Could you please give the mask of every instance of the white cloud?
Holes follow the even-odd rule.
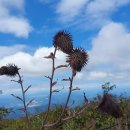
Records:
[[[29,93],[36,93],[48,90],[49,86],[48,82],[47,81],[45,77],[44,79],[45,74],[47,76],[51,75],[52,65],[52,60],[43,58],[43,57],[47,56],[52,52],[54,51],[54,47],[49,47],[51,48],[45,47],[44,47],[37,49],[36,50],[32,55],[30,53],[24,52],[25,47],[21,45],[20,45],[9,46],[11,47],[2,46],[1,45],[0,50],[4,50],[8,53],[3,53],[3,51],[0,51],[0,56],[1,54],[3,55],[0,60],[0,67],[9,64],[7,63],[12,63],[16,64],[20,69],[21,67],[20,74],[24,76],[23,78],[24,80],[24,87],[26,87],[31,84],[32,86],[30,90],[29,89]],[[1,82],[0,90],[3,90],[4,95],[8,94],[21,92],[21,91],[17,84],[9,81],[13,78],[5,76],[0,76],[0,84]],[[57,51],[56,56],[56,61],[55,66],[62,65],[66,64],[66,55],[60,51]],[[56,70],[56,76],[53,78],[63,78],[62,75],[66,76],[68,71],[67,67],[66,69],[62,68],[63,69]],[[58,86],[62,86],[62,82],[60,85],[60,79],[59,82]],[[60,73],[61,77],[58,76]],[[57,88],[57,85],[56,86]]]
[[[129,3],[130,1],[128,0],[105,0],[107,1],[101,0],[93,0],[95,1],[90,1],[90,2],[87,7],[86,10],[88,15],[92,17],[97,19],[98,18],[106,17],[107,16],[118,9],[120,7]]]
[[[29,33],[30,31],[31,33],[32,28],[27,19],[22,16],[22,12],[24,11],[24,0],[1,0],[0,3],[0,32],[3,33],[8,33],[13,34],[18,37],[28,37]],[[16,16],[12,14],[12,10],[16,10],[14,11],[18,13],[18,15],[16,15]]]
[[[3,57],[11,55],[16,53],[20,51],[23,51],[26,47],[26,45],[22,45],[18,44],[17,45],[9,46],[0,46],[0,58],[4,58]]]
[[[90,57],[90,60],[88,65],[88,69],[90,72],[90,77],[93,78],[97,77],[103,78],[105,77],[113,79],[126,79],[126,80],[130,79],[130,73],[129,75],[130,67],[130,54],[129,56],[130,48],[130,34],[126,28],[120,23],[110,23],[106,25],[105,25],[100,31],[97,37],[96,36],[92,42],[92,49],[89,53]],[[98,72],[100,73],[97,73]]]
[[[61,0],[61,1],[58,5],[57,9],[57,13],[59,14],[62,21],[70,21],[82,11],[82,9],[86,3],[86,1],[84,0],[75,0],[77,1],[73,0],[69,1],[71,0]]]
[[[45,56],[49,56],[47,55],[51,54],[49,53],[54,51],[54,48],[53,47],[49,48],[47,47],[44,47],[37,49],[33,55],[30,54],[25,52],[18,52],[12,55],[6,56],[0,60],[0,66],[6,65],[6,64],[10,63],[14,63],[20,68],[21,68],[22,73],[30,76],[38,76],[42,77],[40,76],[52,73],[50,71],[52,68],[51,60],[50,59],[46,59],[42,58]],[[60,51],[57,52],[56,62],[56,66],[58,65],[65,64],[66,55]]]
[[[108,76],[107,73],[103,72],[98,72],[94,71],[96,72],[93,71],[89,73],[89,79],[103,79],[107,77]]]
[[[90,24],[89,25],[89,29],[90,25],[96,27],[98,26],[96,25],[101,26],[110,21],[110,16],[121,7],[126,5],[130,3],[130,0],[75,0],[61,0],[58,5],[57,8],[56,12],[57,12],[59,19],[60,23],[62,21],[66,23],[67,22],[75,22],[81,25],[85,24],[86,25]]]

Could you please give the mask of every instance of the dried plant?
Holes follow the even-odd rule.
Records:
[[[0,69],[0,75],[4,75],[12,77],[14,77],[18,76],[18,80],[10,80],[17,83],[20,85],[20,86],[22,94],[22,97],[17,96],[13,94],[11,94],[12,96],[21,101],[22,101],[23,105],[23,107],[18,110],[21,110],[25,113],[26,121],[28,128],[27,128],[28,130],[30,126],[29,117],[29,116],[27,108],[33,100],[32,98],[30,101],[26,102],[25,94],[31,86],[29,86],[25,89],[24,90],[22,77],[19,72],[20,68],[19,68],[14,64],[9,64],[5,66],[2,66]]]
[[[39,118],[41,122],[41,126],[40,130],[44,130],[45,128],[49,128],[56,127],[64,123],[65,125],[67,121],[68,121],[74,118],[79,115],[84,111],[86,110],[87,106],[91,107],[91,102],[89,102],[84,92],[83,95],[84,99],[84,103],[83,107],[77,110],[71,111],[68,104],[69,104],[71,96],[73,91],[77,91],[81,89],[78,87],[74,87],[73,85],[74,79],[77,73],[78,72],[82,71],[83,68],[87,65],[89,58],[88,54],[83,48],[77,47],[79,48],[74,48],[71,34],[65,31],[60,31],[55,34],[53,41],[54,51],[55,52],[50,52],[50,55],[43,57],[50,60],[51,58],[52,64],[52,68],[51,75],[49,76],[44,76],[50,81],[49,92],[49,96],[47,110],[44,117],[43,118],[37,117]],[[58,119],[54,122],[49,124],[47,123],[50,112],[53,93],[57,93],[63,90],[65,88],[59,89],[55,89],[55,87],[54,87],[58,82],[58,80],[54,81],[55,72],[59,69],[66,68],[70,67],[71,72],[71,76],[67,76],[69,77],[61,80],[64,82],[68,82],[69,89],[68,90],[68,94],[65,103],[65,105],[61,107],[61,112],[59,115]],[[111,90],[116,86],[114,85],[109,87],[110,83],[109,82],[102,86],[102,88],[104,91],[103,97],[102,97],[100,102],[96,108],[97,108],[102,112],[107,114],[110,115],[116,119],[116,124],[107,127],[99,130],[103,130],[111,128],[117,126],[117,130],[121,130],[121,124],[120,119],[123,115],[121,110],[119,106],[113,97],[109,92]],[[31,130],[32,128],[30,122],[30,118],[28,110],[28,106],[32,103],[34,99],[32,99],[28,101],[26,101],[26,93],[31,87],[31,85],[24,89],[22,76],[21,76],[19,71],[20,69],[14,64],[9,64],[0,68],[0,74],[1,76],[5,75],[11,77],[18,77],[18,80],[10,80],[19,84],[21,89],[22,97],[12,94],[11,95],[22,102],[23,103],[23,107],[18,110],[22,110],[25,114],[25,117],[27,125],[27,130]],[[55,64],[56,54],[59,50],[67,54],[66,60],[66,64],[64,64],[56,66]],[[95,122],[92,127],[95,128]],[[74,100],[72,104],[73,106],[74,102]]]
[[[53,44],[55,48],[60,50],[67,54],[71,54],[73,50],[73,45],[72,36],[70,35],[71,34],[65,31],[60,31],[54,36],[53,43]]]
[[[87,65],[88,60],[88,56],[87,52],[83,49],[79,48],[73,49],[72,38],[70,34],[70,33],[63,31],[59,31],[54,37],[53,44],[55,48],[54,52],[52,53],[49,54],[51,55],[44,57],[47,58],[51,58],[52,60],[52,73],[51,77],[47,76],[46,76],[50,81],[50,93],[48,107],[44,121],[43,120],[41,130],[45,130],[43,129],[47,127],[53,127],[62,124],[62,123],[75,117],[76,116],[86,108],[86,104],[81,110],[81,111],[74,113],[70,116],[67,118],[63,119],[63,117],[65,113],[68,106],[69,101],[72,93],[72,91],[79,90],[81,89],[77,88],[79,87],[73,88],[73,80],[75,76],[77,71],[81,71],[84,66]],[[69,83],[69,93],[64,107],[59,118],[55,123],[51,124],[46,124],[47,119],[49,114],[51,101],[52,97],[52,93],[56,90],[52,90],[53,86],[58,82],[54,81],[53,80],[55,71],[60,68],[64,67],[68,67],[70,65],[72,73],[71,77],[70,77],[67,79],[63,79],[63,81],[68,81]],[[56,51],[57,51],[60,50],[65,53],[68,54],[67,63],[70,63],[67,65],[60,65],[56,67],[55,68],[55,63]],[[58,90],[57,92],[59,92]]]
[[[52,63],[52,69],[51,76],[44,76],[50,81],[49,94],[48,106],[47,109],[44,119],[42,119],[42,124],[40,129],[43,130],[46,128],[51,127],[55,127],[72,119],[77,116],[85,110],[88,103],[84,92],[85,105],[79,110],[69,114],[68,117],[64,118],[64,116],[66,112],[69,108],[68,107],[69,102],[72,92],[75,91],[80,90],[80,88],[78,87],[73,87],[73,81],[76,75],[76,73],[80,71],[87,65],[88,61],[88,56],[87,52],[83,49],[82,48],[78,48],[74,49],[73,46],[73,42],[72,37],[69,32],[64,31],[60,31],[55,35],[53,40],[54,52],[50,52],[50,54],[49,55],[44,57],[44,58],[51,59]],[[66,100],[65,105],[62,110],[61,114],[59,116],[58,120],[51,124],[46,124],[48,117],[50,109],[52,97],[52,94],[55,92],[59,92],[64,89],[63,87],[61,90],[57,89],[53,89],[55,85],[59,82],[54,80],[55,71],[58,69],[69,67],[69,65],[72,73],[71,76],[66,79],[61,80],[63,81],[67,81],[69,84],[69,92]],[[4,75],[13,77],[18,76],[19,79],[17,80],[10,80],[19,84],[21,88],[22,93],[22,97],[17,96],[13,94],[11,95],[14,97],[23,102],[23,108],[19,108],[25,113],[26,119],[26,121],[28,125],[28,129],[31,129],[30,126],[29,116],[27,108],[29,104],[34,100],[32,98],[30,101],[26,102],[25,94],[31,86],[29,86],[25,89],[24,90],[22,77],[19,72],[19,68],[15,65],[14,64],[10,64],[6,66],[2,66],[0,69],[0,75]],[[68,56],[66,60],[66,64],[64,65],[55,66],[56,51],[61,50],[62,52],[67,54]]]
[[[15,65],[13,64],[9,64],[6,66],[2,66],[0,69],[0,75],[4,75],[12,77],[17,75],[18,73],[19,68]]]
[[[109,115],[110,115],[116,119],[117,128],[115,129],[120,130],[121,130],[121,120],[120,119],[122,116],[123,115],[121,110],[119,106],[116,102],[112,96],[113,95],[107,94],[109,93],[104,93],[103,97],[98,107],[99,109],[100,110],[105,113]]]
[[[72,52],[68,57],[67,61],[65,62],[68,62],[70,66],[72,69],[72,70],[80,72],[82,68],[86,65],[87,65],[88,61],[88,55],[86,51],[84,49],[80,48],[77,48],[73,50],[73,54]]]
[[[98,107],[101,111],[106,113],[114,117],[115,118],[120,118],[122,115],[122,113],[119,106],[114,100],[110,94],[106,93],[103,95],[103,96],[102,100]]]

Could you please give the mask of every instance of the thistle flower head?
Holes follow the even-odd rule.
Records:
[[[76,71],[80,72],[82,68],[86,65],[87,65],[88,61],[88,55],[86,51],[84,49],[80,48],[75,48],[77,49],[74,49],[72,54],[69,55],[66,62],[68,62],[71,68]]]
[[[12,76],[16,76],[17,73],[18,75],[18,71],[19,69],[16,65],[12,64],[7,64],[9,65],[3,66],[0,68],[0,75]]]
[[[8,69],[7,68],[6,66],[2,66],[0,69],[0,75],[4,75],[7,74]]]
[[[53,43],[54,47],[55,47],[60,50],[67,54],[71,54],[71,53],[73,49],[72,37],[71,37],[70,33],[69,33],[65,31],[59,31],[54,37]]]
[[[111,95],[110,95],[107,93],[106,92],[103,96],[102,100],[98,107],[99,109],[100,110],[105,113],[107,113],[107,114],[112,116],[116,118],[120,118],[122,115],[122,113],[118,105],[114,100]]]

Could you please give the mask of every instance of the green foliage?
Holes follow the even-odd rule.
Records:
[[[112,90],[117,87],[115,86],[117,85],[110,85],[110,82],[108,82],[103,85],[102,86],[103,92],[106,93],[110,93],[108,92]]]
[[[98,107],[97,107],[102,97],[101,95],[97,95],[94,99],[94,100],[89,103],[90,105],[88,106],[86,111],[84,111],[79,115],[73,119],[64,123],[59,126],[55,128],[56,127],[45,129],[48,130],[91,130],[95,129],[104,128],[115,124],[115,118],[104,113],[100,113],[102,112],[98,110]],[[1,119],[0,124],[0,130],[26,130],[27,126],[27,125],[24,118],[21,118],[16,120],[10,119]],[[117,100],[120,107],[122,111],[123,115],[121,119],[121,124],[130,123],[130,100],[127,99],[122,95],[119,96],[115,96],[113,97]],[[40,113],[40,114],[30,117],[31,129],[32,130],[39,130],[42,122],[42,118],[43,120],[45,116],[45,112]],[[50,123],[57,121],[62,111],[63,107],[64,106],[56,106],[56,107],[50,110],[50,113],[48,117],[47,124]],[[104,93],[107,93],[111,91],[115,86],[116,85],[112,85],[111,87],[110,83],[106,83],[106,84],[102,86]],[[71,113],[75,112],[81,109],[81,106],[78,106],[74,109],[69,111]],[[5,108],[4,109],[0,109],[1,110],[1,114],[5,112],[6,113],[8,112]],[[64,118],[68,116],[69,115],[64,114]],[[108,130],[115,130],[115,128],[112,128]],[[125,126],[122,126],[123,129],[125,129]],[[130,129],[129,126],[128,129]]]
[[[93,126],[97,127],[95,128],[97,129],[107,127],[114,124],[115,123],[115,119],[112,117],[102,113],[96,109],[97,107],[97,103],[93,101],[91,106],[87,108],[87,110],[82,113],[82,114],[60,126],[56,128],[51,128],[47,130],[93,130]],[[21,118],[16,120],[2,119],[0,123],[0,129],[3,130],[25,130],[26,126],[25,122],[23,118]],[[120,102],[120,105],[122,109],[124,114],[122,118],[122,123],[126,122],[126,115],[127,113],[128,121],[129,123],[130,121],[130,101],[128,100],[126,100],[122,99],[124,100]],[[51,110],[48,118],[48,122],[46,123],[51,123],[57,120],[62,109],[62,107],[60,106],[53,109]],[[38,116],[32,116],[30,120],[31,121],[32,129],[30,130],[39,130],[41,125],[41,121],[40,118],[46,114],[44,113],[42,113]],[[73,110],[71,110],[72,112],[80,109],[80,107],[77,107]]]
[[[5,116],[11,112],[11,109],[8,109],[4,107],[0,107],[0,119],[4,118]]]

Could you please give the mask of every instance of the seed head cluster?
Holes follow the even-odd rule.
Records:
[[[10,77],[15,76],[16,76],[17,73],[18,75],[18,71],[19,69],[16,65],[12,64],[7,64],[9,65],[3,66],[0,68],[0,75],[12,76]]]

